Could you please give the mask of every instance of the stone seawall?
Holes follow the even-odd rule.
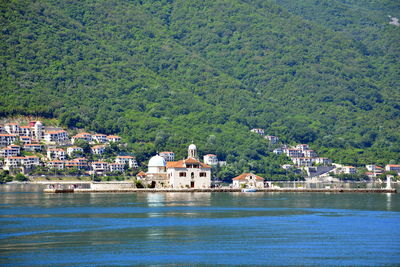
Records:
[[[73,192],[76,193],[145,193],[168,192],[182,192],[189,193],[216,192],[242,192],[242,189],[222,188],[198,189],[149,189],[127,188],[116,188],[111,187],[107,188],[101,188],[93,189],[95,188],[85,189],[74,189]],[[302,193],[306,192],[325,193],[396,193],[396,189],[378,189],[380,188],[372,189],[339,189],[333,188],[317,189],[295,188],[267,188],[263,189],[257,189],[257,192],[283,192]],[[65,193],[63,192],[57,192],[53,189],[45,189],[44,192],[47,193]]]

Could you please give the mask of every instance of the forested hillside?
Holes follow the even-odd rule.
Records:
[[[157,150],[173,150],[183,157],[187,144],[193,140],[202,153],[217,153],[219,157],[236,164],[226,172],[237,173],[245,169],[266,175],[281,175],[278,166],[286,160],[268,152],[268,144],[248,131],[254,127],[265,128],[269,134],[277,135],[286,143],[307,142],[323,154],[343,163],[354,164],[400,162],[400,123],[399,50],[398,45],[400,27],[389,24],[386,12],[390,10],[390,15],[400,17],[400,9],[396,1],[386,1],[381,5],[371,3],[371,9],[362,0],[342,1],[229,0],[91,1],[18,1],[1,1],[0,116],[33,115],[58,118],[63,125],[107,133],[120,133],[143,159]],[[365,30],[361,15],[373,19]],[[344,8],[342,13],[333,10],[337,8]]]

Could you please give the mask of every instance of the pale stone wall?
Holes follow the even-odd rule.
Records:
[[[210,169],[190,168],[169,168],[168,171],[168,176],[170,179],[170,183],[173,188],[191,188],[191,183],[193,180],[194,184],[194,188],[198,189],[203,188],[210,188],[211,184],[211,173]],[[180,172],[184,172],[186,173],[186,177],[180,177],[179,174]],[[205,172],[207,176],[203,177],[200,177],[200,172]],[[192,176],[192,172],[193,174],[193,179]]]
[[[90,185],[90,189],[97,190],[115,190],[129,188],[135,188],[135,184],[134,183],[120,182],[103,182],[97,183],[95,182]]]

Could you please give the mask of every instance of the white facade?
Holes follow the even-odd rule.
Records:
[[[167,172],[170,184],[173,188],[210,188],[211,184],[211,167],[196,160],[190,157],[189,159],[168,163],[167,168]]]
[[[107,141],[107,136],[103,134],[95,134],[93,135],[92,136],[92,140],[97,142],[100,143],[106,143]]]
[[[268,135],[263,138],[267,139],[271,144],[276,144],[279,140],[279,138],[275,136]]]
[[[138,165],[136,160],[135,157],[131,156],[117,156],[115,162],[117,163],[128,164],[129,168],[138,168]]]
[[[232,179],[232,184],[233,188],[264,188],[264,178],[261,177],[253,174],[254,173],[244,173]]]
[[[50,148],[47,151],[47,158],[51,160],[56,159],[61,160],[65,160],[66,158],[66,152],[62,149],[52,148],[54,149]]]
[[[58,130],[60,131],[54,131],[46,132],[44,135],[44,141],[47,143],[63,143],[67,141],[68,141],[68,136],[67,132],[63,130]]]
[[[99,155],[103,154],[105,151],[105,146],[103,145],[95,145],[97,146],[93,146],[91,149],[92,154]]]
[[[162,151],[164,152],[160,152],[159,155],[165,159],[167,161],[174,161],[175,159],[175,154],[174,152],[166,151]]]
[[[260,135],[264,135],[265,133],[263,129],[258,128],[254,128],[250,130],[251,132],[256,133]]]
[[[83,153],[83,149],[81,147],[73,146],[72,147],[68,147],[67,150],[68,157],[69,155],[70,157],[74,155],[74,153],[78,153],[81,154]]]
[[[216,155],[214,154],[208,154],[203,157],[203,159],[205,164],[213,166],[217,166],[218,164],[218,159]]]
[[[0,134],[0,146],[8,146],[15,142],[17,139],[17,135],[13,134]]]

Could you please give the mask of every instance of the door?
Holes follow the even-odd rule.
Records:
[[[191,181],[191,188],[194,188],[195,184],[195,182],[193,181]]]

